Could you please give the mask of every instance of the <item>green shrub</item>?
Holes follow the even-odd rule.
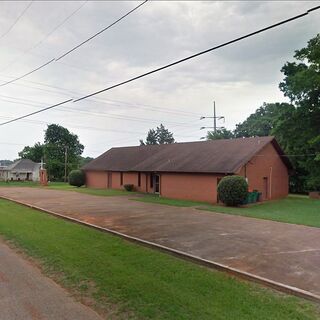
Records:
[[[124,187],[125,190],[130,192],[134,191],[134,185],[132,184],[125,184]]]
[[[241,204],[246,200],[248,192],[248,185],[244,177],[235,175],[233,176],[227,176],[223,178],[220,182],[218,186],[218,194],[219,198],[222,202],[228,206],[237,206]]]
[[[80,187],[84,185],[85,183],[85,173],[81,170],[72,170],[69,175],[69,183],[70,185]]]

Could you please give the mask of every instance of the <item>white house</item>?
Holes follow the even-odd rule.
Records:
[[[21,159],[8,166],[4,167],[0,167],[0,179],[6,181],[39,181],[39,175],[40,167],[41,165],[32,161],[28,159]]]

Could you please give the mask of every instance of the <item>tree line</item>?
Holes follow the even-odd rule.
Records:
[[[289,97],[290,103],[265,103],[260,107],[244,121],[236,125],[235,130],[219,129],[215,132],[209,131],[206,138],[209,140],[273,135],[277,140],[289,158],[294,167],[294,171],[290,178],[290,192],[302,193],[312,190],[320,190],[320,34],[319,34],[310,40],[305,48],[295,51],[294,57],[294,61],[285,63],[281,70],[284,75],[283,81],[279,84],[279,88],[288,99]],[[149,144],[174,143],[173,134],[162,126],[149,130],[145,143],[140,139],[141,144]]]
[[[290,188],[291,192],[305,192],[309,190],[320,190],[320,34],[310,40],[305,48],[295,51],[294,57],[294,61],[288,62],[282,67],[281,71],[284,75],[283,81],[279,84],[279,88],[285,96],[290,99],[290,103],[265,103],[252,114],[243,122],[237,125],[234,131],[230,131],[225,129],[215,132],[208,132],[207,139],[214,139],[273,135],[277,140],[291,161],[294,167],[294,172],[291,176],[290,181]]]

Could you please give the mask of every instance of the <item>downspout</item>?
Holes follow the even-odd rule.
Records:
[[[244,176],[246,181],[249,187],[249,184],[247,176],[247,164],[248,164],[247,162],[244,166]]]
[[[270,190],[269,194],[270,192],[270,201],[272,198],[272,171],[273,167],[271,165],[270,170],[270,185],[269,190],[270,188],[269,192]]]
[[[146,193],[148,193],[148,189],[149,175],[148,173],[145,173],[146,187]]]

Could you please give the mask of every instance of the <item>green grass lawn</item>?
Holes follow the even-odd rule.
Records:
[[[199,319],[203,320],[224,319],[280,319],[320,319],[319,306],[298,298],[278,293],[260,286],[233,278],[221,272],[210,270],[148,248],[142,247],[119,238],[33,210],[5,200],[0,200],[0,235],[13,243],[38,261],[46,272],[72,291],[94,299],[101,306],[113,310],[113,319]]]
[[[306,196],[296,195],[291,195],[284,199],[254,204],[246,207],[228,207],[221,205],[210,205],[203,203],[181,200],[163,198],[156,196],[149,195],[135,199],[134,200],[138,201],[168,205],[185,207],[189,207],[193,206],[203,210],[236,215],[239,215],[288,223],[299,224],[316,227],[320,227],[320,200],[310,199]]]
[[[67,183],[61,182],[50,182],[47,187],[42,187],[38,182],[26,181],[13,181],[5,182],[1,181],[0,183],[0,187],[34,187],[52,189],[59,190],[72,191],[89,194],[93,195],[104,196],[110,196],[129,195],[136,194],[133,192],[128,192],[124,190],[108,189],[96,189],[83,187],[77,188],[79,187],[72,186]]]
[[[31,181],[10,181],[6,182],[4,181],[0,181],[0,187],[18,187],[16,186],[23,187],[32,187],[39,186],[39,183]]]
[[[246,207],[237,208],[221,206],[210,206],[202,209],[218,212],[244,216],[257,218],[289,223],[298,224],[316,227],[320,227],[320,200],[310,199],[305,196],[299,196],[291,195],[284,199],[260,203]]]

